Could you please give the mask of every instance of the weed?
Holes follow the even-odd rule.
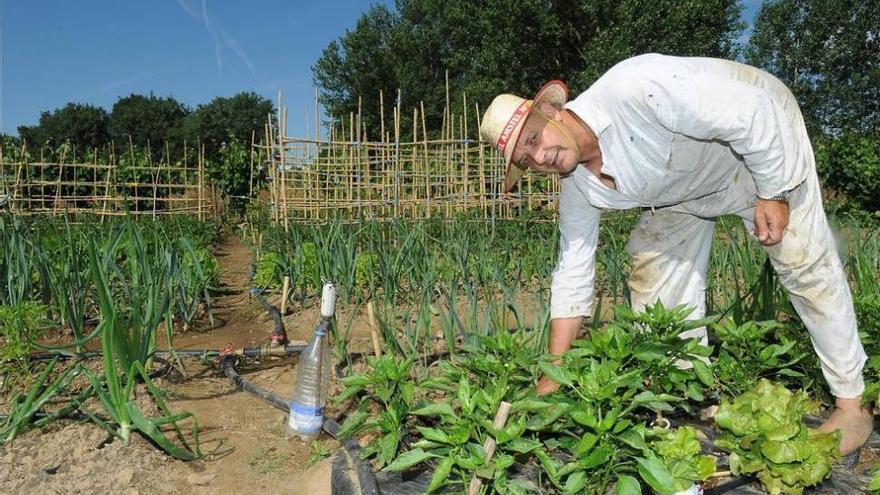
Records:
[[[323,442],[319,441],[312,441],[310,444],[310,450],[311,452],[308,464],[309,468],[310,467],[322,461],[330,456],[332,452]]]
[[[273,447],[260,447],[253,456],[249,459],[248,464],[259,474],[264,475],[277,473],[283,468],[292,455],[284,452],[279,452],[277,448]]]

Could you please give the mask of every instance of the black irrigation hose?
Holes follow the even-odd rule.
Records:
[[[288,413],[290,409],[289,403],[277,395],[270,391],[264,389],[242,378],[235,368],[238,358],[233,355],[226,355],[221,358],[220,363],[223,374],[229,378],[236,386],[249,393],[268,402],[273,406]]]
[[[249,282],[252,287],[249,292],[261,305],[270,315],[274,321],[274,327],[270,336],[270,340],[277,343],[284,344],[288,343],[287,335],[279,308],[269,303],[263,295],[263,288],[253,287],[254,277],[255,279],[257,261],[256,254],[253,254],[249,275]]]
[[[335,421],[329,418],[324,421],[323,429],[341,443],[347,455],[349,464],[354,462],[361,495],[379,495],[378,481],[369,464],[361,459],[360,455],[360,445],[350,437],[339,437],[341,426]]]
[[[294,345],[274,346],[267,345],[256,347],[249,347],[231,350],[213,349],[180,349],[172,350],[164,349],[155,351],[154,356],[158,358],[167,358],[175,355],[179,357],[210,358],[231,354],[237,356],[249,357],[280,356],[290,355],[301,351],[305,346],[301,344]],[[49,353],[40,353],[28,355],[28,361],[45,361],[55,359],[63,360],[72,358],[89,359],[99,358],[103,356],[102,351],[89,351],[85,352],[65,354]]]
[[[739,477],[735,477],[725,483],[717,485],[704,491],[704,495],[720,495],[734,489],[750,484],[756,480],[750,477],[741,476]]]

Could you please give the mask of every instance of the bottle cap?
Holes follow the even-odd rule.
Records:
[[[327,318],[333,317],[335,314],[335,308],[336,290],[334,284],[331,282],[326,282],[323,287],[321,306],[321,316]]]

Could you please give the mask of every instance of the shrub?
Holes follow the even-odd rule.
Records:
[[[817,147],[816,155],[819,172],[825,181],[826,185],[844,194],[863,208],[873,211],[880,210],[880,197],[877,193],[880,188],[880,132],[876,136],[853,134],[844,134]]]

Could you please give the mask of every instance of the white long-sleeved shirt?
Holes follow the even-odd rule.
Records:
[[[607,72],[586,91],[565,105],[596,133],[602,156],[602,172],[614,178],[616,190],[607,189],[593,174],[581,166],[562,180],[559,210],[560,247],[551,287],[551,318],[591,315],[600,210],[668,206],[698,199],[725,189],[742,163],[753,177],[759,197],[768,198],[798,186],[806,177],[812,154],[810,143],[793,130],[802,121],[796,101],[784,84],[770,74],[743,64],[718,59],[677,57],[649,54],[622,61]]]

